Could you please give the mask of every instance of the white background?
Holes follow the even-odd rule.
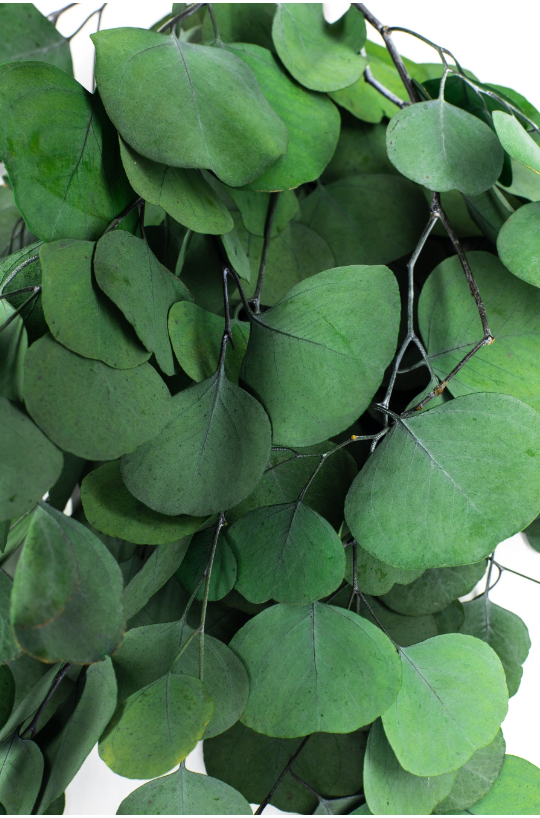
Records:
[[[500,0],[452,0],[451,4],[429,0],[372,0],[365,5],[385,24],[407,27],[450,49],[463,66],[473,71],[482,81],[514,87],[540,109],[540,87],[538,77],[538,32],[540,21],[540,4],[526,0],[514,0],[513,4]],[[538,704],[540,673],[540,586],[507,572],[490,595],[492,600],[518,614],[528,625],[533,647],[525,664],[523,680],[519,692],[510,702],[509,712],[503,726],[508,752],[523,757],[540,767],[540,708]],[[122,778],[112,773],[100,759],[95,749],[67,790],[66,814],[115,814],[121,800],[142,783]],[[102,28],[125,26],[148,27],[170,11],[171,3],[160,0],[145,2],[117,0],[108,4],[103,14]],[[520,534],[497,547],[497,560],[504,565],[540,580],[540,556],[529,547]],[[93,47],[88,35],[95,30],[95,16],[72,43],[76,78],[89,89],[92,81]],[[395,38],[401,53],[414,60],[436,62],[437,53],[421,42],[405,34],[396,34]],[[85,2],[60,17],[59,29],[66,36],[73,32],[93,9],[98,8],[101,3]],[[188,769],[204,772],[201,745],[187,759]],[[335,2],[324,4],[328,19],[337,19],[349,4]],[[65,4],[65,0],[44,1],[35,4],[46,15]],[[368,34],[371,39],[381,42],[372,29]],[[269,806],[264,814],[279,813]]]

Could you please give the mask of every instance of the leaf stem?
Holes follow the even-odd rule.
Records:
[[[109,232],[113,230],[133,211],[138,208],[142,204],[144,200],[142,197],[138,197],[137,199],[130,204],[121,212],[119,216],[114,219],[107,227],[102,235],[105,235]]]
[[[28,727],[20,734],[20,738],[24,739],[27,734],[33,739],[37,731],[39,721],[45,708],[57,689],[64,677],[71,667],[71,663],[68,662],[62,666],[56,675],[46,696]]]
[[[104,9],[107,4],[108,3],[104,3],[100,8],[96,9],[89,14],[83,22],[67,39],[70,41],[81,31],[90,20],[90,19],[96,15],[100,15],[100,20]]]
[[[534,578],[524,574],[515,570],[502,565],[495,561],[492,563],[502,572],[507,571],[521,577],[533,582],[540,585],[540,580]]]
[[[266,267],[268,251],[269,247],[273,224],[279,198],[280,191],[270,193],[264,229],[264,238],[259,269],[256,287],[254,295],[251,300],[253,304],[253,310],[255,314],[260,314],[260,304],[261,294]]]
[[[158,33],[164,33],[169,28],[174,28],[178,22],[179,22],[195,13],[206,5],[206,3],[192,3],[186,7],[183,11],[169,20],[158,29],[157,30]]]
[[[220,532],[225,523],[225,512],[220,512],[215,529],[211,547],[209,559],[203,575],[205,583],[200,622],[199,629],[200,638],[199,647],[199,676],[201,681],[203,681],[204,669],[204,645],[205,627],[207,608],[209,596],[211,575]]]
[[[64,12],[77,5],[77,3],[71,3],[56,11],[48,14],[48,18],[55,26],[60,16],[64,13]]]
[[[9,326],[22,311],[25,307],[33,301],[41,291],[41,286],[35,286],[31,288],[33,290],[32,295],[21,304],[8,318],[4,323],[0,325],[0,333]]]

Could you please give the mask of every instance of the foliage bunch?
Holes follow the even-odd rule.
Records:
[[[535,814],[540,803],[540,771],[522,759],[507,755],[500,728],[529,650],[528,630],[518,617],[490,602],[489,591],[504,569],[494,558],[496,543],[527,528],[540,512],[540,114],[514,90],[484,84],[433,42],[440,61],[417,65],[398,56],[391,34],[359,3],[330,26],[318,4],[204,4],[178,5],[149,31],[127,27],[95,33],[97,90],[91,95],[73,78],[68,41],[30,4],[0,4],[0,154],[8,174],[0,193],[0,448],[0,803],[7,813],[61,814],[65,789],[98,739],[101,759],[122,777],[152,780],[121,803],[119,814],[251,814],[250,802],[307,814]],[[208,777],[188,771],[183,761],[202,737]],[[366,21],[382,34],[386,49],[366,41]],[[459,602],[486,575],[485,588],[470,601]],[[538,524],[532,523],[530,543],[538,543]]]

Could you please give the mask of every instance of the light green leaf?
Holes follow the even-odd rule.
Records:
[[[196,814],[203,815],[211,814],[222,815],[253,815],[250,804],[239,793],[221,781],[206,775],[190,772],[183,765],[178,771],[170,775],[148,783],[137,789],[121,802],[117,815],[150,815],[159,814],[192,815]]]
[[[63,458],[62,454],[21,410],[4,398],[0,398],[0,424],[2,444],[2,456],[0,460],[0,520],[14,520],[31,508],[57,480],[62,470]]]
[[[16,734],[0,743],[0,801],[8,815],[31,815],[40,788],[44,764],[42,755],[38,747],[33,741],[23,740]]]
[[[136,193],[148,202],[161,207],[179,223],[194,231],[207,234],[219,234],[228,232],[233,226],[233,221],[225,206],[199,171],[169,166],[155,162],[137,153],[124,141],[120,139],[120,151],[123,165],[129,180]]]
[[[380,560],[357,545],[357,577],[359,590],[365,593],[378,596],[390,590],[395,583],[401,583],[406,584],[412,582],[422,573],[422,569],[410,571],[397,568]],[[350,546],[346,551],[346,579],[352,586],[353,580],[353,550]]]
[[[421,102],[404,108],[393,117],[387,129],[387,146],[389,158],[399,171],[408,178],[433,191],[447,191],[455,188],[467,195],[478,195],[495,184],[502,170],[503,150],[496,136],[489,126],[473,115],[439,98],[428,102]]]
[[[73,71],[69,41],[58,32],[54,24],[49,21],[32,3],[1,3],[0,8],[0,26],[2,30],[2,42],[0,48],[0,63],[29,60],[45,62],[56,66],[70,75]]]
[[[515,116],[501,111],[493,111],[493,121],[497,135],[503,147],[514,159],[530,168],[540,174],[540,148],[523,127]]]
[[[0,396],[15,401],[22,401],[24,363],[28,344],[27,332],[21,317],[17,315],[0,334]],[[13,314],[15,310],[6,299],[1,299],[0,304],[0,325],[4,324]]]
[[[304,604],[315,601],[332,593],[342,582],[345,570],[345,555],[342,543],[332,526],[320,515],[300,500],[291,503],[264,507],[250,512],[235,523],[230,531],[231,542],[238,564],[238,576],[235,588],[252,603],[262,603],[272,599],[281,602]]]
[[[344,430],[364,411],[381,381],[385,369],[395,352],[399,313],[399,297],[396,279],[386,267],[351,266],[328,270],[298,284],[273,308],[260,316],[250,315],[251,329],[247,352],[242,366],[242,378],[262,402],[271,417],[274,444],[304,446],[319,442]]]
[[[62,449],[90,460],[110,460],[118,457],[157,435],[170,416],[170,396],[166,386],[155,370],[147,362],[128,370],[113,369],[100,362],[80,357],[54,341],[51,336],[44,336],[32,345],[26,357],[24,390],[26,406],[33,420]]]
[[[425,226],[428,216],[427,204],[420,190],[407,180],[392,174],[371,173],[342,179],[325,186],[321,185],[302,202],[301,221],[321,235],[328,243],[339,265],[362,264],[385,264],[396,260],[413,250]]]
[[[47,763],[48,771],[46,787],[40,798],[38,814],[50,814],[49,810],[55,800],[60,797],[80,768],[99,738],[115,711],[117,695],[117,684],[111,660],[107,657],[104,661],[93,665],[82,672],[84,678],[75,687],[66,701],[56,714],[56,718],[39,734],[39,744]]]
[[[490,815],[537,815],[540,798],[540,769],[524,759],[511,755],[506,755],[500,774],[491,788],[483,798],[468,809],[471,814]]]
[[[15,698],[15,682],[11,669],[3,663],[0,667],[0,727],[3,727],[7,721],[11,713]],[[5,621],[2,621],[2,628],[5,629],[6,625]],[[2,571],[0,576],[5,576]],[[7,661],[3,656],[2,661]],[[2,593],[5,590],[2,586]],[[4,602],[2,598],[2,607]],[[9,627],[9,619],[7,624]]]
[[[349,86],[359,78],[365,67],[367,61],[358,54],[366,39],[366,28],[363,16],[355,9],[351,9],[334,24],[326,23],[321,3],[279,3],[273,21],[272,34],[275,47],[280,58],[292,76],[307,88],[317,91],[332,91]]]
[[[90,94],[75,80],[59,68],[42,62],[11,62],[0,67],[0,110],[2,114],[0,129],[0,153],[6,166],[18,206],[30,230],[44,241],[69,238],[93,240],[98,238],[111,220],[121,213],[133,195],[121,166],[114,132],[106,116],[99,98]]]
[[[249,233],[263,238],[271,194],[227,187],[226,190],[233,202],[240,211],[244,226]],[[297,196],[293,191],[282,191],[278,199],[274,215],[270,237],[275,238],[297,214],[299,208]]]
[[[476,562],[489,554],[499,542],[522,530],[538,511],[539,499],[535,488],[540,478],[540,416],[530,407],[507,395],[480,393],[459,398],[424,412],[400,419],[379,445],[351,486],[345,505],[345,518],[353,535],[368,552],[400,568],[435,568]]]
[[[2,570],[0,570],[0,664],[12,661],[20,654],[20,649],[15,640],[10,620],[10,599],[12,587],[12,578]],[[0,722],[4,721],[0,716]],[[10,704],[8,714],[11,710]],[[7,682],[4,677],[4,684]]]
[[[431,814],[435,805],[450,793],[456,776],[455,771],[431,777],[425,777],[413,775],[402,768],[387,739],[381,721],[377,719],[370,731],[364,765],[364,790],[367,802],[374,815],[418,815]]]
[[[122,580],[118,565],[101,541],[84,526],[41,502],[35,513],[16,569],[11,598],[11,619],[17,641],[26,652],[45,662],[65,661],[84,664],[98,661],[115,651],[122,640],[125,623],[121,602]]]
[[[336,108],[328,97],[309,92],[290,79],[272,53],[268,50],[249,43],[227,45],[227,50],[232,52],[251,68],[263,93],[273,109],[285,124],[289,133],[289,141],[286,153],[248,187],[253,190],[266,191],[287,190],[317,179],[331,159],[337,144],[340,128],[340,117]]]
[[[498,657],[489,646],[477,639],[461,634],[449,634],[431,638],[418,645],[401,649],[403,677],[401,687],[395,701],[382,715],[385,733],[400,764],[407,771],[418,776],[438,776],[456,769],[464,764],[476,750],[492,741],[507,713],[508,701],[504,672]]]
[[[434,814],[447,814],[453,810],[467,810],[488,792],[500,772],[505,756],[505,743],[502,732],[500,730],[491,743],[477,750],[466,763],[459,769],[450,794],[433,810]]]
[[[114,772],[127,778],[151,778],[162,775],[184,759],[195,747],[212,715],[213,703],[203,683],[197,678],[168,672],[163,676],[130,696],[122,702],[99,743],[99,754],[102,759]]]
[[[222,529],[218,537],[210,580],[208,600],[215,601],[221,599],[229,593],[235,584],[237,573],[237,563],[230,542],[229,532]],[[211,527],[199,532],[192,539],[185,558],[177,573],[177,577],[181,584],[190,594],[194,592],[206,568],[211,552],[215,528]],[[204,595],[205,583],[201,583],[196,598],[202,600]]]
[[[156,545],[171,543],[196,531],[205,519],[182,515],[175,517],[161,514],[147,507],[128,492],[121,479],[119,462],[115,461],[103,465],[86,476],[81,484],[81,498],[86,517],[91,524],[100,531],[112,537],[118,537],[129,542],[146,545]]]
[[[260,478],[270,453],[270,426],[268,418],[260,404],[245,391],[229,382],[221,369],[210,378],[175,395],[172,401],[172,418],[159,435],[121,460],[122,478],[129,491],[152,509],[169,515],[188,514],[203,516],[222,511],[245,499]]]
[[[530,286],[508,272],[493,254],[478,251],[468,253],[467,258],[485,304],[489,305],[490,330],[496,339],[494,344],[485,346],[476,353],[472,361],[463,367],[447,386],[452,395],[464,395],[473,392],[496,392],[511,395],[540,410],[540,383],[536,376],[540,350],[540,295],[538,288]],[[483,335],[476,305],[470,295],[459,260],[455,256],[440,263],[430,276],[421,294],[419,305],[419,321],[421,332],[436,374],[444,378],[474,346]]]
[[[497,239],[497,250],[501,260],[508,270],[523,280],[537,287],[540,287],[540,246],[538,242],[538,235],[540,224],[540,202],[532,202],[517,210],[502,227]]]
[[[384,594],[383,603],[399,613],[409,616],[425,615],[441,611],[457,598],[469,593],[482,578],[486,569],[486,560],[476,563],[448,568],[440,568],[428,569],[417,579],[410,584],[396,584],[389,592]]]
[[[246,665],[250,682],[250,693],[247,706],[242,716],[242,722],[258,732],[279,737],[296,737],[318,731],[329,732],[350,732],[372,721],[387,709],[395,698],[400,682],[399,658],[391,642],[378,628],[350,611],[317,602],[308,606],[276,604],[254,617],[233,637],[230,645]],[[286,675],[275,675],[275,662],[288,669]]]
[[[95,242],[67,239],[41,245],[39,252],[43,278],[42,285],[43,307],[47,323],[54,338],[64,346],[83,357],[100,360],[113,368],[128,369],[137,366],[149,358],[150,354],[139,341],[132,328],[115,304],[106,297],[96,285],[93,269]]]
[[[126,619],[130,619],[143,608],[152,596],[174,575],[185,556],[190,542],[190,537],[185,537],[179,541],[158,546],[140,570],[130,581],[124,591],[123,602]]]
[[[240,186],[253,180],[286,151],[288,139],[287,129],[265,99],[252,72],[243,61],[227,51],[180,41],[175,37],[135,28],[125,28],[99,32],[91,36],[96,48],[96,75],[98,87],[108,113],[124,140],[139,153],[156,162],[175,167],[210,169],[228,185]],[[168,79],[167,84],[162,82],[164,71]]]
[[[184,301],[174,305],[169,312],[168,325],[171,342],[176,358],[189,377],[198,382],[210,377],[217,369],[224,327],[223,318],[205,310],[193,303]],[[249,334],[249,324],[237,321],[232,323],[232,335],[235,346],[228,349],[225,364],[225,372],[229,380],[234,384],[238,384],[241,365],[247,346]]]
[[[523,671],[522,666],[526,659],[531,645],[527,627],[520,617],[510,611],[498,606],[486,598],[480,597],[464,604],[465,620],[460,632],[474,636],[487,642],[498,655],[505,670],[509,696],[514,696],[519,687]]]
[[[260,734],[238,722],[226,732],[211,740],[205,740],[203,747],[205,765],[209,774],[220,779],[241,792],[250,803],[261,803],[271,789],[289,760],[300,744],[300,739],[275,738]],[[320,794],[329,798],[339,795],[355,793],[362,786],[362,767],[366,742],[365,734],[361,732],[344,734],[314,733],[292,765],[292,771]],[[313,794],[288,773],[273,795],[270,802],[273,806],[290,813],[311,814],[319,803]]]
[[[114,231],[106,234],[98,243],[95,250],[94,269],[98,285],[120,309],[130,323],[146,348],[155,354],[159,366],[165,374],[173,375],[175,371],[172,351],[167,328],[168,310],[178,301],[191,300],[191,296],[183,284],[160,263],[145,241],[123,231]]]

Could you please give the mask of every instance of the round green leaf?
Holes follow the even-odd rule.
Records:
[[[141,344],[131,326],[116,306],[100,291],[95,282],[93,271],[93,262],[96,245],[92,242],[67,239],[42,245],[39,252],[42,270],[42,295],[45,318],[53,336],[59,343],[81,356],[102,361],[112,368],[127,369],[138,365],[150,358],[150,353]]]
[[[480,597],[464,604],[465,620],[460,632],[474,636],[487,642],[498,655],[505,671],[509,695],[511,698],[518,690],[523,671],[522,666],[526,659],[531,645],[527,627],[523,621],[514,613],[496,605],[487,598]]]
[[[112,537],[118,537],[133,543],[155,545],[172,542],[196,531],[205,519],[182,515],[173,517],[159,513],[147,507],[128,492],[121,479],[119,462],[115,461],[103,465],[86,476],[81,484],[81,499],[87,520],[100,531]]]
[[[506,755],[500,774],[494,783],[492,787],[482,799],[469,808],[468,813],[484,815],[537,815],[540,798],[540,769],[524,759],[511,755]]]
[[[155,162],[176,167],[210,169],[228,185],[240,186],[253,180],[287,150],[288,130],[265,99],[252,72],[242,60],[225,50],[180,41],[175,37],[135,28],[123,28],[99,32],[91,36],[96,48],[96,75],[98,87],[108,113],[124,140],[139,153]],[[168,82],[162,82],[164,71]]]
[[[384,594],[391,589],[394,583],[407,583],[412,582],[422,573],[421,569],[410,571],[400,569],[383,562],[357,545],[357,579],[359,589],[365,593],[378,596]],[[352,586],[353,580],[353,550],[350,546],[346,551],[346,579]]]
[[[456,189],[467,195],[478,195],[495,184],[501,172],[503,160],[503,150],[496,136],[489,126],[473,115],[439,98],[426,102],[421,102],[402,109],[392,118],[387,130],[387,146],[389,158],[398,170],[408,178],[431,190],[440,192]]]
[[[58,32],[54,24],[31,3],[1,3],[0,8],[0,24],[2,32],[2,41],[0,47],[0,63],[29,60],[37,60],[55,65],[70,75],[73,71],[69,41]]]
[[[95,662],[114,652],[122,640],[125,626],[121,597],[122,591],[122,576],[116,562],[106,547],[89,529],[45,504],[40,503],[35,513],[16,569],[11,597],[11,619],[17,641],[25,651],[45,662],[65,661],[83,664]]]
[[[0,744],[0,802],[8,815],[31,815],[37,797],[39,793],[44,765],[42,754],[37,744],[32,741],[21,739],[16,733]]]
[[[155,162],[139,154],[120,139],[120,152],[125,171],[132,186],[136,193],[148,202],[161,207],[179,223],[194,231],[207,234],[222,234],[232,229],[233,221],[225,206],[199,171],[169,166]]]
[[[332,91],[349,86],[357,80],[364,70],[367,61],[358,54],[366,39],[366,28],[363,16],[355,9],[351,9],[334,24],[328,24],[324,18],[322,4],[314,3],[279,3],[277,7],[272,28],[273,41],[278,54],[285,66],[295,79],[307,88],[317,91]]]
[[[15,401],[22,401],[24,363],[28,345],[28,339],[27,332],[22,319],[20,315],[13,319],[0,333],[0,396]],[[6,299],[1,299],[0,304],[0,326],[11,318],[15,310]]]
[[[388,174],[395,173],[395,169],[388,159],[386,148],[386,127],[382,125],[373,125],[353,120],[351,117],[343,116],[338,144],[335,152],[330,162],[323,173],[322,180],[325,185],[348,177],[366,174]]]
[[[248,346],[242,369],[242,377],[266,408],[272,423],[273,439],[276,444],[304,446],[319,442],[346,429],[365,409],[381,381],[384,371],[395,351],[399,318],[399,297],[397,283],[392,273],[385,267],[352,266],[328,270],[297,285],[274,307],[260,316],[250,314],[251,330]]]
[[[501,260],[510,272],[532,285],[540,287],[540,244],[538,239],[540,224],[540,202],[532,202],[517,210],[503,226],[498,235],[497,242],[497,250]]]
[[[420,190],[405,179],[391,174],[372,173],[360,176],[352,176],[332,183],[326,186],[320,186],[302,202],[301,221],[319,233],[328,243],[339,265],[360,264],[385,264],[397,259],[413,250],[425,226],[428,215],[427,204]]]
[[[388,592],[384,594],[383,599],[384,604],[401,614],[413,616],[435,613],[441,611],[457,598],[469,593],[484,575],[486,568],[486,560],[481,562],[448,568],[440,568],[428,569],[417,579],[409,584],[397,584]]]
[[[0,155],[4,160],[19,208],[30,230],[37,236],[46,241],[71,238],[93,240],[98,238],[112,219],[122,212],[133,195],[121,166],[115,134],[105,114],[99,97],[88,92],[75,80],[58,67],[41,62],[11,62],[0,67],[0,105],[2,112],[0,131]]]
[[[21,410],[4,398],[0,398],[1,457],[0,462],[0,520],[15,519],[30,509],[56,481],[61,474],[63,462],[62,454]]]
[[[221,369],[210,378],[175,395],[172,401],[172,418],[158,436],[121,461],[122,478],[129,491],[152,509],[169,515],[184,514],[202,516],[216,513],[235,505],[247,496],[260,478],[270,453],[270,426],[268,418],[260,404],[245,391],[229,382]]]
[[[336,108],[328,97],[309,92],[290,79],[271,52],[257,45],[242,43],[226,46],[228,50],[244,61],[252,70],[263,93],[273,109],[285,124],[289,133],[289,141],[286,153],[249,186],[252,190],[265,191],[287,190],[317,179],[331,159],[337,144],[340,128],[340,117]]]
[[[283,738],[301,736],[314,732],[350,732],[372,721],[387,709],[395,698],[400,682],[399,658],[391,642],[378,628],[350,611],[317,602],[308,606],[276,604],[254,617],[233,637],[230,645],[246,665],[250,682],[250,693],[247,706],[242,716],[242,722],[258,732]],[[276,662],[287,669],[286,675],[275,675]]]
[[[237,563],[229,539],[229,533],[222,530],[218,537],[210,579],[208,600],[215,601],[221,599],[229,593],[235,584],[237,573]],[[185,558],[177,573],[178,579],[182,585],[190,594],[194,592],[197,585],[207,566],[211,551],[214,534],[214,527],[203,530],[195,535],[192,539]],[[202,600],[204,593],[204,582],[199,588],[196,598]]]
[[[453,810],[467,810],[488,792],[500,772],[505,756],[505,743],[502,732],[500,730],[491,743],[477,750],[466,763],[458,771],[450,794],[433,810],[434,814],[447,814]]]
[[[170,413],[170,396],[164,383],[148,362],[127,370],[112,369],[101,362],[80,357],[54,341],[51,336],[44,336],[32,345],[27,354],[24,385],[26,406],[34,421],[62,449],[90,460],[110,460],[134,449],[144,441],[155,437],[167,421]]]
[[[478,251],[466,254],[485,304],[489,305],[490,330],[496,339],[494,344],[485,346],[477,352],[472,360],[449,382],[448,389],[453,395],[462,395],[474,392],[497,392],[514,396],[540,411],[540,383],[536,376],[540,350],[540,295],[538,288],[530,286],[509,273],[493,254]],[[423,289],[419,304],[419,324],[432,364],[437,375],[444,378],[474,346],[483,335],[477,309],[464,279],[463,271],[459,259],[455,256],[444,261],[435,268]]]
[[[197,678],[170,672],[130,696],[122,702],[99,743],[99,755],[112,771],[127,778],[151,778],[162,775],[184,759],[195,747],[212,715],[213,703],[203,683]]]
[[[493,111],[493,121],[497,135],[503,147],[514,159],[530,168],[535,172],[540,173],[540,148],[519,122],[513,114],[509,114],[502,111]]]
[[[230,531],[231,542],[238,564],[238,576],[235,588],[252,603],[261,603],[273,599],[279,602],[305,604],[327,596],[339,586],[343,579],[345,568],[345,557],[342,543],[332,526],[319,514],[301,501],[265,507],[250,512],[235,523]]]
[[[345,518],[353,535],[368,552],[400,568],[434,568],[475,562],[488,555],[499,542],[522,530],[538,511],[539,500],[536,488],[540,479],[540,415],[528,406],[509,396],[482,393],[459,398],[424,412],[400,419],[379,445],[351,486],[345,505]]]
[[[418,645],[401,649],[402,667],[402,684],[396,699],[382,715],[385,733],[400,764],[407,771],[418,776],[438,776],[456,769],[464,764],[476,750],[492,741],[507,713],[508,701],[504,672],[499,659],[489,646],[477,639],[461,634],[449,634],[431,638]]]
[[[259,734],[239,722],[215,739],[205,740],[203,747],[205,765],[209,774],[222,780],[241,792],[250,803],[261,803],[271,789],[290,758],[300,744],[300,739],[279,739]],[[362,786],[362,769],[366,740],[363,732],[344,734],[314,733],[292,765],[292,771],[317,792],[327,798],[356,792]],[[271,805],[290,813],[311,814],[319,803],[313,794],[288,773],[271,798]]]
[[[117,815],[158,815],[162,814],[183,815],[253,815],[251,807],[241,794],[223,782],[206,775],[190,772],[182,765],[178,771],[168,776],[149,782],[137,789],[121,802]]]
[[[374,815],[429,815],[437,803],[451,791],[456,775],[455,771],[432,777],[425,777],[413,775],[402,768],[387,739],[381,721],[377,719],[370,731],[364,765],[364,790],[367,802]]]
[[[167,320],[169,310],[176,302],[192,298],[183,284],[158,261],[146,242],[124,231],[114,231],[106,234],[98,243],[95,250],[94,269],[98,285],[120,309],[132,326],[145,347],[155,354],[157,363],[166,375],[175,374],[174,360],[168,335]]]

